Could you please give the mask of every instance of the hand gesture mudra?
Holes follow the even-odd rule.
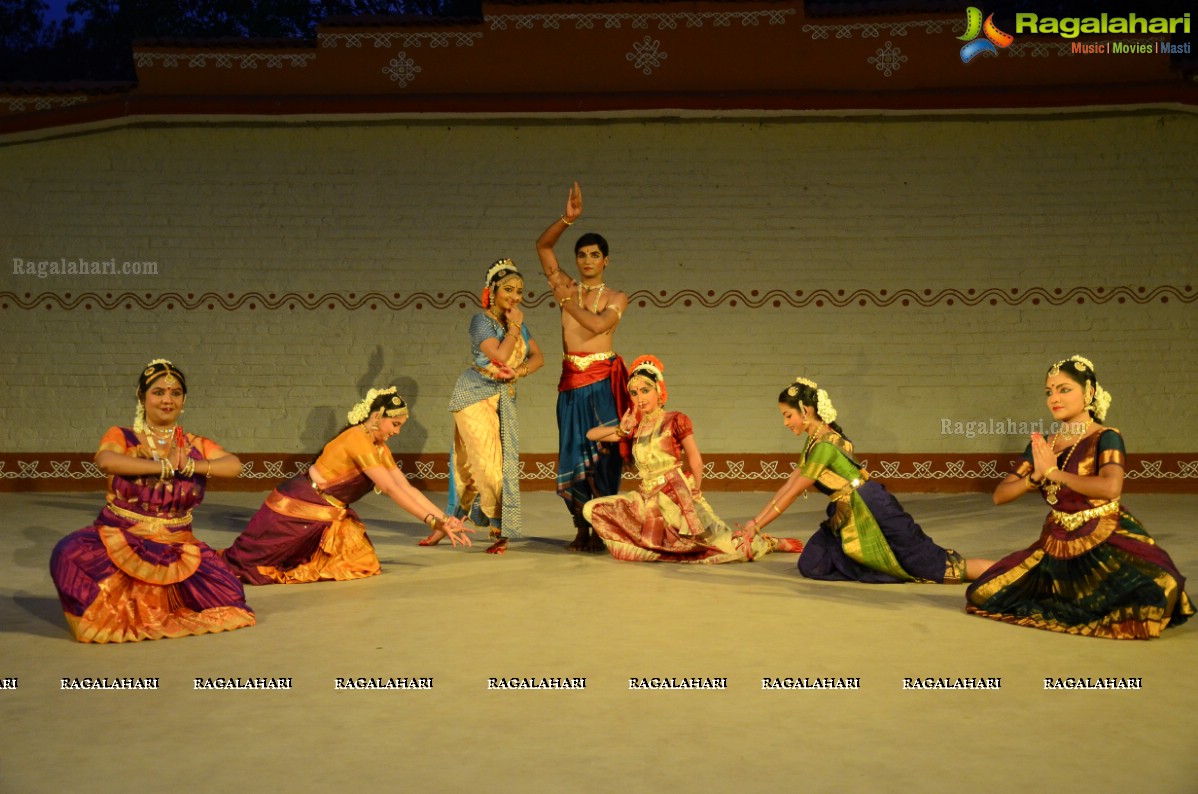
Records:
[[[563,218],[569,223],[573,223],[577,218],[581,216],[583,207],[581,188],[576,180],[570,189]]]

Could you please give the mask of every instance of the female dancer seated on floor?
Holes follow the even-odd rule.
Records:
[[[184,374],[166,359],[155,359],[143,369],[137,385],[137,412],[132,428],[114,426],[104,434],[94,464],[108,476],[106,504],[93,524],[63,538],[52,551],[50,568],[70,629],[78,641],[99,643],[137,641],[219,632],[255,625],[255,616],[246,602],[242,585],[211,548],[191,533],[191,510],[202,502],[208,477],[237,477],[242,463],[210,439],[185,432],[177,423],[188,395]]]
[[[472,317],[469,329],[472,365],[460,377],[451,396],[449,408],[455,424],[450,469],[450,512],[459,517],[469,516],[477,526],[489,526],[492,543],[487,553],[504,554],[510,537],[520,536],[519,452],[518,447],[519,428],[516,410],[516,381],[536,371],[545,363],[540,349],[525,325],[521,305],[524,281],[511,259],[496,261],[487,272],[481,300],[483,310]],[[442,534],[436,531],[420,544],[433,546],[443,538]]]
[[[472,545],[458,519],[446,518],[440,509],[405,479],[385,442],[399,433],[408,418],[408,408],[394,386],[381,390],[372,389],[348,414],[349,426],[327,444],[311,467],[276,487],[232,546],[222,552],[224,559],[243,581],[254,585],[306,583],[322,580],[352,580],[381,573],[379,561],[359,516],[348,506],[374,489],[390,497],[400,508],[449,536],[454,544]]]
[[[618,427],[598,426],[587,432],[591,441],[612,442],[629,439],[642,484],[637,491],[594,499],[586,503],[582,511],[613,557],[624,560],[696,563],[717,563],[749,561],[773,551],[800,552],[803,544],[793,539],[776,539],[766,535],[746,536],[731,530],[714,512],[700,492],[703,464],[694,436],[691,420],[682,413],[664,410],[667,395],[661,362],[652,356],[642,356],[633,362],[627,384],[633,405],[624,415]]]
[[[1066,633],[1121,639],[1147,639],[1159,636],[1163,628],[1182,624],[1195,610],[1184,589],[1185,581],[1169,556],[1120,503],[1125,467],[1125,450],[1119,430],[1102,426],[1112,397],[1098,384],[1092,362],[1076,355],[1051,365],[1046,380],[1047,405],[1059,430],[1048,440],[1034,433],[1018,467],[995,489],[994,502],[1001,505],[1037,490],[1050,508],[1039,539],[1028,548],[1007,556],[987,571],[967,590],[967,612],[1005,622]]]
[[[779,405],[784,425],[796,435],[807,434],[803,456],[795,470],[771,500],[744,528],[750,531],[758,530],[782,515],[784,510],[813,487],[830,498],[826,519],[805,546],[797,565],[805,577],[824,580],[875,583],[917,582],[954,584],[977,577],[992,564],[989,560],[965,559],[954,550],[940,547],[929,538],[895,498],[853,458],[853,447],[835,420],[838,414],[826,392],[809,379],[799,378],[779,394]]]

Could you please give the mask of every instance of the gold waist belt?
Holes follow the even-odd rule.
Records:
[[[174,518],[149,516],[139,513],[108,503],[105,508],[118,517],[142,524],[150,525],[154,527],[175,527],[188,525],[193,521],[190,510],[183,516]]]
[[[334,507],[341,509],[345,509],[347,505],[340,500],[324,492],[321,487],[311,477],[309,472],[309,480],[314,490],[318,494],[327,502]]]
[[[660,470],[647,476],[642,477],[641,490],[648,491],[657,488],[664,484],[669,474],[680,470],[682,466],[675,466],[663,471]]]
[[[851,493],[859,488],[865,482],[869,480],[869,476],[867,471],[861,470],[858,476],[829,496],[830,501],[838,501],[847,498]]]
[[[1118,512],[1119,508],[1119,500],[1117,499],[1105,504],[1077,512],[1069,513],[1051,510],[1052,518],[1061,526],[1069,531],[1074,531],[1090,520]]]
[[[563,353],[563,359],[571,363],[580,370],[584,370],[594,363],[607,360],[615,356],[614,351],[607,351],[582,356],[568,353]]]

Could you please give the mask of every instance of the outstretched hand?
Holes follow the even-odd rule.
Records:
[[[752,550],[752,542],[758,533],[758,529],[754,520],[750,520],[744,524],[736,524],[740,528],[733,533],[733,538],[737,548],[743,551],[748,561],[752,561],[753,557]]]
[[[461,519],[456,517],[448,517],[443,524],[443,529],[454,547],[460,545],[467,547],[472,546],[472,542],[467,533],[475,533],[476,529],[465,526]]]

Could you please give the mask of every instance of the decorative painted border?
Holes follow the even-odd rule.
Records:
[[[953,33],[963,33],[966,29],[966,24],[964,19],[940,19],[935,20],[877,21],[825,25],[811,24],[804,24],[802,28],[804,33],[809,33],[813,40],[842,39],[852,39],[858,32],[863,38],[878,38],[884,33],[889,36],[906,36],[910,30],[920,30],[928,35],[943,34],[946,27]]]
[[[475,31],[461,32],[440,31],[434,32],[408,31],[380,32],[322,33],[318,34],[319,46],[323,48],[336,48],[339,42],[344,44],[345,48],[360,48],[366,40],[371,42],[375,48],[391,48],[394,42],[399,42],[399,46],[406,48],[421,48],[422,42],[427,41],[430,48],[448,47],[452,45],[459,47],[472,47],[476,41],[482,38],[483,34]]]
[[[929,35],[939,35],[947,33],[963,34],[967,27],[965,19],[958,19],[887,21],[871,21],[828,25],[804,24],[802,30],[810,35],[812,40],[851,39],[858,33],[862,39],[880,38],[883,34],[896,37],[905,36],[914,29]],[[1046,57],[1052,53],[1060,57],[1073,55],[1071,42],[1018,39],[1003,51],[1017,57]],[[1141,36],[1129,37],[1117,36],[1118,40],[1130,43],[1149,43],[1167,41],[1168,36]]]
[[[314,53],[243,53],[209,52],[181,53],[177,52],[135,52],[135,64],[138,68],[155,66],[155,60],[162,68],[176,68],[181,64],[188,68],[204,68],[211,64],[218,68],[231,68],[236,64],[243,69],[256,69],[260,63],[265,63],[267,68],[281,68],[286,65],[294,67],[305,67],[317,57]]]
[[[622,13],[552,13],[504,15],[498,14],[488,17],[486,21],[492,31],[508,30],[510,23],[515,29],[532,30],[539,24],[544,29],[559,29],[564,24],[573,23],[575,30],[588,30],[600,27],[607,29],[622,29],[623,24],[629,23],[633,29],[648,29],[651,22],[655,22],[661,31],[703,27],[706,22],[711,22],[714,27],[730,27],[733,21],[737,21],[744,27],[757,27],[763,20],[771,25],[786,25],[787,17],[797,14],[796,8],[760,9],[748,11],[737,11]]]
[[[861,459],[873,477],[882,479],[893,492],[987,492],[1016,462],[1011,454],[885,453]],[[0,492],[93,490],[102,488],[104,476],[94,465],[88,453],[0,453]],[[792,473],[798,456],[784,455],[705,455],[704,490],[721,491],[773,490]],[[1191,453],[1152,453],[1129,456],[1126,489],[1132,492],[1198,493],[1198,457]],[[258,453],[241,455],[246,469],[236,482],[217,481],[213,485],[217,490],[262,491],[308,467],[311,455]],[[444,491],[448,484],[448,456],[399,454],[395,456],[409,481],[425,490]],[[521,486],[528,490],[553,490],[556,480],[556,454],[527,454],[520,457]],[[624,480],[635,481],[635,473],[626,470]]]
[[[67,107],[84,103],[88,100],[88,96],[84,94],[70,94],[66,95],[37,95],[0,97],[0,102],[7,106],[7,112],[22,112]]]
[[[1090,287],[972,288],[873,290],[728,290],[717,294],[714,290],[636,291],[629,294],[629,302],[639,307],[667,308],[675,306],[713,308],[743,306],[749,308],[869,308],[953,306],[1058,306],[1066,304],[1169,304],[1172,300],[1186,305],[1198,301],[1198,288],[1188,285]],[[165,309],[170,310],[316,310],[320,309],[383,310],[468,308],[477,306],[477,296],[470,291],[434,292],[260,293],[96,292],[32,293],[0,292],[0,310],[60,309],[65,310]],[[556,305],[550,292],[528,292],[524,304],[532,308]]]

